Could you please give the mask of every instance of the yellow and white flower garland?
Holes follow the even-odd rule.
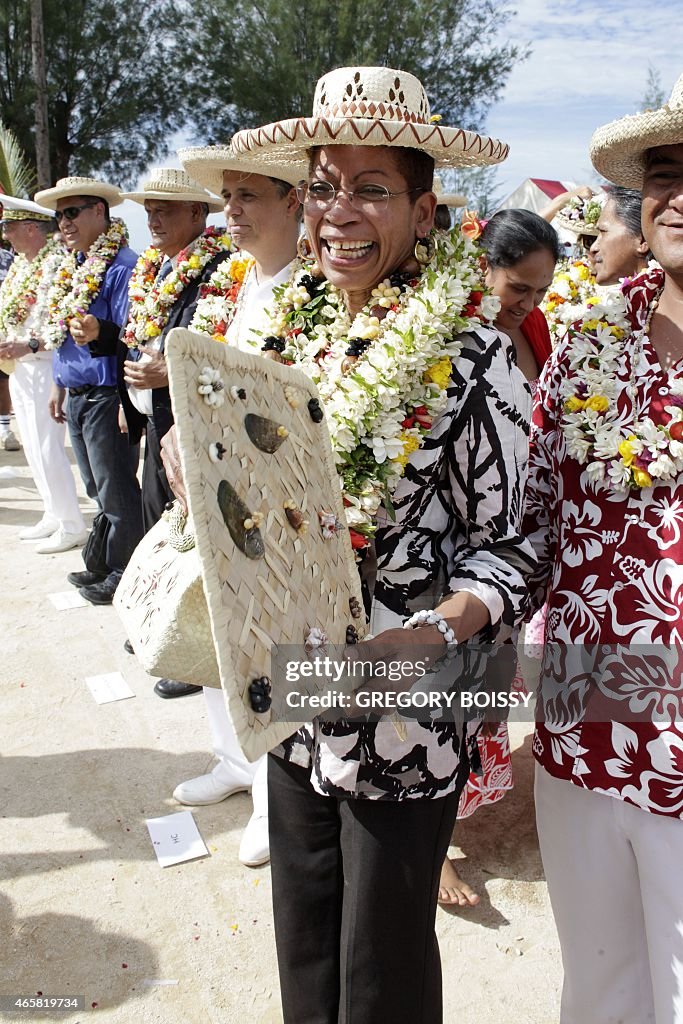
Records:
[[[84,262],[78,265],[76,252],[68,253],[59,268],[48,296],[49,321],[47,327],[45,347],[49,349],[60,348],[68,335],[70,321],[77,317],[84,316],[99,294],[103,279],[107,269],[118,253],[128,243],[128,234],[125,224],[119,218],[113,218],[109,228],[97,238],[88,251]]]
[[[149,247],[139,258],[134,269],[129,286],[129,318],[124,337],[127,347],[133,348],[153,340],[161,334],[167,322],[172,308],[178,298],[191,282],[200,277],[208,263],[221,253],[231,251],[230,237],[214,228],[208,228],[191,247],[181,251],[178,255],[175,268],[162,281],[158,281],[158,273],[165,257],[157,248]]]
[[[420,275],[401,287],[387,279],[377,286],[365,308],[352,319],[335,287],[305,270],[295,274],[289,285],[281,289],[271,317],[271,335],[265,339],[265,349],[279,340],[283,360],[296,364],[317,383],[326,416],[350,524],[356,532],[369,535],[373,532],[373,517],[382,501],[391,512],[390,497],[402,476],[410,454],[420,447],[435,418],[445,409],[453,362],[462,350],[460,334],[496,317],[500,302],[485,292],[480,264],[481,250],[457,228],[435,239],[435,253]]]
[[[625,357],[623,339],[632,336],[631,326],[626,316],[626,300],[619,291],[603,303],[596,304],[572,333],[566,353],[570,373],[563,381],[561,389],[563,404],[562,426],[568,454],[587,469],[589,477],[595,482],[606,482],[618,493],[650,487],[656,482],[677,477],[683,470],[683,380],[669,375],[668,390],[671,403],[663,408],[670,418],[668,424],[657,424],[648,415],[638,419],[636,409],[637,376],[642,347],[656,303],[652,304],[645,324],[635,335],[631,357],[633,366],[629,391],[630,409],[620,411],[617,403],[624,386],[619,379],[619,368]]]
[[[549,327],[553,348],[565,337],[570,326],[586,316],[591,306],[599,302],[601,298],[609,294],[606,289],[599,288],[587,261],[582,259],[560,260],[541,307]]]
[[[17,253],[4,280],[0,286],[0,332],[6,336],[15,331],[23,325],[38,301],[38,293],[46,266],[55,265],[64,255],[63,247],[50,238],[31,261],[21,254]]]
[[[226,333],[235,315],[239,293],[249,272],[254,264],[253,258],[236,253],[232,258],[223,262],[214,272],[206,284],[201,286],[199,299],[189,329],[209,336],[219,342],[225,342]]]

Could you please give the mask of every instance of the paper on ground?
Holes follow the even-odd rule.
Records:
[[[95,700],[98,704],[102,704],[134,697],[135,695],[119,671],[118,672],[86,677],[85,681]]]
[[[146,822],[152,843],[160,866],[165,867],[207,855],[208,851],[190,811],[183,811],[161,817],[148,819]]]
[[[89,606],[89,602],[84,598],[80,594],[76,588],[68,591],[52,593],[48,595],[49,599],[57,610],[66,610],[79,607],[85,607]]]

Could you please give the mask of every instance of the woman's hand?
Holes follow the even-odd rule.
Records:
[[[185,512],[188,512],[186,495],[175,424],[161,440],[160,444],[162,461],[169,486]]]

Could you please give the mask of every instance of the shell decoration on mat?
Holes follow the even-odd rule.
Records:
[[[243,388],[234,385],[229,388],[230,397],[235,401],[239,400],[246,401],[247,397],[247,391]]]
[[[222,460],[227,451],[224,445],[220,442],[216,442],[209,445],[209,457],[213,463],[218,463]]]
[[[271,419],[250,413],[244,417],[245,429],[252,443],[261,451],[271,454],[277,451],[288,436],[287,428]]]
[[[271,683],[268,677],[264,676],[256,679],[249,685],[249,694],[250,704],[254,712],[258,714],[263,714],[269,711],[272,702],[271,693],[272,690]]]
[[[225,397],[224,382],[218,370],[205,366],[198,375],[198,392],[203,398],[207,405],[214,407],[219,407],[223,404]]]
[[[318,511],[318,516],[323,537],[326,541],[332,539],[340,532],[345,529],[344,524],[336,517],[334,513],[324,510]]]
[[[289,523],[296,531],[299,536],[303,536],[307,533],[309,525],[309,521],[304,517],[304,513],[299,509],[291,499],[287,499],[283,504],[286,517]]]
[[[227,480],[221,480],[217,491],[218,504],[226,525],[235,544],[248,558],[255,559],[264,558],[265,548],[262,536],[257,523],[262,521],[262,517],[258,520],[258,513],[251,513],[247,506]]]

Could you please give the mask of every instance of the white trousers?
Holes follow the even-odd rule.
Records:
[[[561,1010],[561,1024],[683,1024],[683,821],[648,812],[609,796],[582,789],[567,781],[556,780],[537,764],[535,785],[537,822],[542,858],[561,946],[565,974]]]
[[[40,358],[18,360],[14,371],[10,376],[10,390],[13,407],[27,460],[45,509],[45,516],[68,532],[81,533],[86,529],[79,507],[73,474],[65,449],[65,424],[58,424],[49,416],[48,403],[52,382],[52,360]]]
[[[222,689],[204,686],[204,693],[214,752],[220,763],[212,771],[218,779],[227,783],[235,781],[243,782],[251,787],[254,815],[258,817],[268,815],[267,793],[267,756],[263,756],[253,763],[248,761],[240,748],[231,722],[229,718]]]

